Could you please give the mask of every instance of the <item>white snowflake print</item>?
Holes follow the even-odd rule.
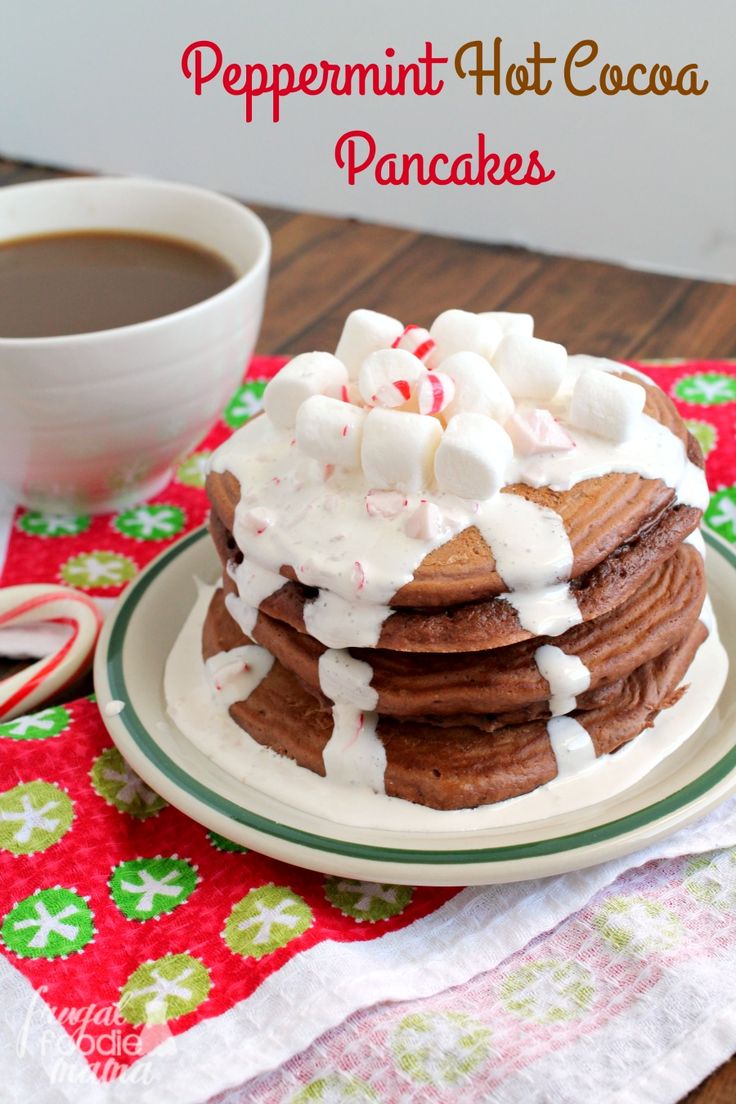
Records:
[[[177,506],[162,504],[136,506],[124,512],[114,519],[113,524],[114,528],[124,535],[137,540],[148,541],[158,541],[172,538],[183,529],[185,520],[183,510]]]
[[[156,960],[143,963],[132,973],[121,990],[119,1005],[120,1013],[126,1021],[132,1024],[144,1024],[161,1023],[192,1011],[205,1000],[212,985],[208,971],[200,961],[188,953],[163,956]]]
[[[409,1014],[400,1021],[392,1036],[391,1045],[398,1069],[413,1081],[440,1089],[447,1089],[460,1083],[487,1061],[490,1053],[491,1031],[486,1025],[461,1012],[448,1011]]]
[[[60,803],[58,800],[51,800],[46,802],[39,808],[34,807],[30,794],[23,794],[21,798],[22,810],[16,812],[0,809],[0,820],[18,822],[20,826],[14,833],[14,839],[19,843],[28,843],[35,831],[52,832],[59,826],[60,818],[49,816],[50,811],[59,807]]]
[[[508,1012],[537,1023],[551,1024],[579,1019],[585,1015],[594,997],[594,985],[593,976],[588,968],[577,962],[552,959],[544,959],[526,963],[512,971],[504,978],[500,991],[501,999]]]
[[[160,896],[177,898],[185,891],[183,886],[170,883],[176,882],[179,876],[177,871],[170,871],[158,879],[154,877],[146,870],[142,870],[138,874],[141,883],[137,885],[125,880],[121,881],[121,886],[129,893],[140,896],[135,907],[137,911],[149,911],[153,908],[155,896]]]
[[[102,777],[108,781],[120,783],[115,795],[117,800],[124,804],[131,804],[137,800],[146,805],[153,805],[158,799],[158,795],[126,764],[119,770],[111,768],[103,768]]]
[[[225,941],[232,951],[245,957],[260,958],[287,944],[305,931],[311,924],[313,919],[312,910],[301,897],[286,887],[267,885],[250,891],[231,911],[222,934]]]
[[[134,577],[138,570],[137,565],[128,557],[113,552],[100,551],[80,554],[67,560],[60,570],[62,580],[69,585],[82,588],[99,587],[113,587],[120,586]]]
[[[672,949],[681,941],[683,934],[682,924],[678,916],[669,909],[645,897],[619,895],[607,898],[593,919],[593,923],[602,937],[614,950],[634,956],[642,956],[654,952],[665,952]]]

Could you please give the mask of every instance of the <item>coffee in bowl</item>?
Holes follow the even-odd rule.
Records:
[[[34,236],[0,242],[0,337],[34,338],[86,333],[131,325],[174,313],[207,299],[234,283],[238,274],[224,257],[192,243],[151,234],[98,230]]]
[[[0,310],[0,491],[13,501],[37,510],[83,514],[117,511],[159,492],[171,477],[173,467],[204,437],[241,381],[260,329],[271,245],[266,227],[251,210],[230,198],[189,185],[130,178],[70,178],[0,188],[0,259],[15,270],[0,298],[12,294],[14,307]]]

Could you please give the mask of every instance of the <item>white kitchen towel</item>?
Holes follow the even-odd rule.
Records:
[[[525,932],[533,925],[541,930],[558,914],[555,905],[582,897],[584,889],[612,872],[612,863],[574,878],[568,876],[529,886],[523,900],[509,901],[504,889],[497,898],[497,915],[486,926],[490,944],[498,946],[498,964],[463,984],[422,999],[385,1002],[357,1013],[277,1069],[216,1097],[216,1104],[422,1104],[427,1101],[487,1104],[675,1104],[736,1050],[736,847],[677,856],[675,844],[700,848],[717,837],[734,843],[734,801],[699,825],[675,836],[663,850],[671,856],[628,868],[572,914],[506,957],[500,949],[518,943],[519,920]]]

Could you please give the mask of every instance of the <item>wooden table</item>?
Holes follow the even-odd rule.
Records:
[[[334,348],[346,313],[358,307],[370,308],[425,325],[444,308],[455,307],[471,310],[519,310],[534,314],[537,334],[564,344],[572,351],[617,358],[736,358],[736,287],[647,273],[601,263],[547,255],[514,248],[478,244],[382,226],[255,206],[272,235],[273,257],[266,311],[257,351],[265,354],[288,353]],[[732,1059],[687,1097],[687,1104],[732,1104],[736,1099],[736,1059]],[[0,186],[63,175],[50,169],[0,160]]]

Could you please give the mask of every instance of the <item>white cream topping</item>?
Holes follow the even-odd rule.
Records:
[[[554,716],[547,722],[547,730],[552,748],[557,764],[558,777],[574,774],[594,764],[597,758],[594,746],[590,736],[583,726],[576,720],[568,716]]]
[[[212,656],[204,663],[213,693],[214,700],[224,709],[237,702],[246,700],[268,674],[275,660],[264,648],[254,645],[244,645]]]
[[[367,787],[374,792],[381,794],[385,792],[384,777],[386,766],[386,755],[384,745],[376,734],[378,714],[358,710],[350,704],[336,703],[333,707],[333,733],[322,753],[327,779],[345,785]]]
[[[240,597],[249,605],[257,608],[267,598],[280,589],[287,582],[286,578],[276,572],[265,569],[256,562],[246,557],[240,564],[229,569],[229,573],[236,583]]]
[[[318,664],[319,682],[322,692],[335,703],[351,705],[360,710],[374,710],[378,700],[378,693],[371,685],[373,671],[370,664],[355,658],[346,650],[328,648],[321,656]]]
[[[539,647],[535,652],[534,659],[540,673],[549,683],[550,696],[549,701],[550,711],[553,716],[565,715],[575,709],[577,696],[589,688],[591,679],[590,672],[579,656],[568,654],[556,646],[547,644]]]
[[[323,761],[327,778],[344,784],[366,786],[378,793],[385,793],[384,782],[386,755],[384,745],[377,735],[378,715],[372,712],[378,700],[377,691],[370,685],[374,673],[368,663],[358,660],[346,650],[327,649],[320,658],[318,666],[320,687],[324,694],[333,701],[333,733],[323,752]]]
[[[378,644],[383,624],[394,611],[385,605],[359,601],[350,601],[328,590],[320,590],[317,597],[304,605],[303,616],[307,632],[329,648],[345,648],[349,646],[372,647]]]
[[[555,511],[515,495],[501,494],[481,505],[474,523],[493,550],[498,570],[510,592],[501,595],[517,610],[522,627],[537,635],[558,635],[582,620],[578,605],[567,584],[573,563],[572,548],[561,518]]]
[[[259,611],[257,607],[251,606],[240,597],[232,593],[226,593],[224,601],[227,610],[246,636],[251,637],[257,621]]]
[[[508,482],[522,482],[535,487],[547,486],[556,491],[568,490],[580,482],[614,472],[639,475],[648,479],[660,479],[676,491],[678,503],[698,505],[702,500],[705,479],[702,471],[689,461],[681,440],[665,426],[644,413],[637,432],[627,440],[617,443],[611,442],[579,428],[566,426],[566,430],[576,443],[571,451],[516,457],[507,474]],[[520,404],[519,409],[530,408],[528,404]]]
[[[278,569],[289,563],[301,582],[321,592],[303,611],[308,632],[329,647],[376,646],[394,594],[408,583],[427,554],[470,526],[476,525],[492,550],[508,592],[502,596],[516,608],[522,627],[535,634],[558,635],[582,619],[568,584],[573,561],[572,548],[558,513],[511,494],[498,494],[481,503],[435,492],[405,494],[403,508],[392,518],[367,512],[366,493],[371,490],[361,470],[326,467],[298,451],[290,430],[278,428],[261,416],[233,435],[213,456],[212,470],[232,473],[246,490],[235,512],[234,539],[247,558],[235,572],[239,595],[253,609],[285,582]],[[674,433],[644,414],[634,435],[617,445],[576,428],[571,431],[575,449],[512,458],[505,480],[564,492],[583,480],[613,472],[636,473],[645,478],[659,478],[675,490],[677,502],[703,507],[708,502],[704,474],[688,460],[682,443]],[[405,521],[426,501],[438,507],[447,525],[440,535],[427,539],[406,534]],[[557,414],[563,413],[577,375],[596,358],[569,358],[560,392],[547,406]],[[274,523],[256,530],[249,521],[254,506],[265,511]],[[628,371],[627,367],[604,361],[606,371]],[[241,624],[250,624],[250,617],[241,609]]]

